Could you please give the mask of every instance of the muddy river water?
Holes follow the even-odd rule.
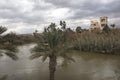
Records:
[[[75,62],[73,62],[66,67],[62,67],[60,66],[61,62],[61,60],[58,60],[58,64],[57,69],[55,76],[55,80],[120,80],[120,56],[114,55],[94,54],[96,53],[86,53],[74,52],[75,54],[77,53],[78,55],[74,55]],[[30,55],[31,55],[30,50],[30,49],[34,47],[36,45],[31,44],[30,45],[26,45],[22,46],[19,47],[19,53],[17,55],[19,56],[19,60],[15,61],[14,61],[10,58],[6,56],[0,57],[0,77],[7,75],[7,80],[49,80],[49,73],[48,64],[48,60],[44,62],[42,62],[40,58],[32,60],[29,59]]]

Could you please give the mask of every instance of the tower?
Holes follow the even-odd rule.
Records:
[[[100,17],[100,26],[102,30],[105,26],[106,25],[108,24],[108,17],[104,16],[105,17]]]

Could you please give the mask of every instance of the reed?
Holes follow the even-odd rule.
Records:
[[[101,32],[95,33],[97,32],[90,32],[88,31],[80,33],[81,34],[76,33],[76,38],[74,42],[73,43],[73,47],[74,45],[73,49],[76,50],[83,51],[92,52],[105,53],[120,54],[120,29],[114,29],[109,32],[110,33]]]

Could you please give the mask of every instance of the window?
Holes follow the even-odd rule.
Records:
[[[101,24],[102,28],[103,27],[107,24]]]
[[[101,22],[105,22],[105,19],[101,19]]]

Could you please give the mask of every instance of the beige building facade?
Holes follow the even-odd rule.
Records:
[[[108,17],[104,16],[102,17],[100,17],[100,21],[96,20],[93,20],[91,21],[90,30],[100,29],[101,31],[104,27],[104,26],[108,24]]]

